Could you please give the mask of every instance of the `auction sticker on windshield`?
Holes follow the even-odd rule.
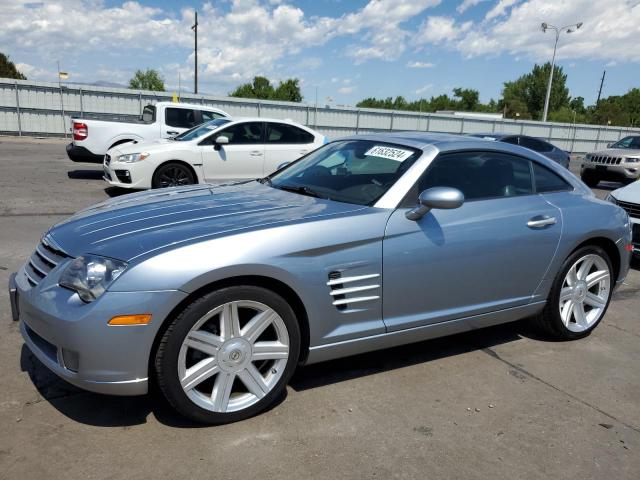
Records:
[[[374,156],[384,158],[401,162],[405,160],[409,157],[414,153],[413,151],[377,145],[373,147],[364,154],[367,156]]]

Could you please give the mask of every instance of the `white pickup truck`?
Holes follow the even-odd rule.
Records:
[[[87,118],[73,118],[73,142],[66,147],[68,157],[75,162],[87,162],[102,163],[105,153],[112,147],[131,141],[147,141],[162,138],[171,138],[201,123],[219,118],[230,117],[226,112],[209,106],[170,102],[160,102],[144,106],[143,112],[140,118],[132,121],[112,120],[95,120]]]

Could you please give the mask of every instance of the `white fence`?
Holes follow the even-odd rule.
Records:
[[[602,148],[628,134],[640,134],[640,129],[600,126],[529,121],[475,119],[449,115],[387,110],[316,106],[311,104],[244,99],[206,95],[182,94],[180,100],[184,102],[210,105],[224,110],[234,116],[259,116],[291,119],[314,128],[332,138],[355,133],[409,130],[452,133],[483,133],[487,132],[524,134],[545,139],[566,150],[577,153],[584,153]],[[139,117],[145,104],[172,100],[172,92],[158,92],[76,85],[62,85],[0,78],[0,134],[34,136],[61,136],[70,131],[70,118],[88,116],[94,118],[119,116],[123,118]]]

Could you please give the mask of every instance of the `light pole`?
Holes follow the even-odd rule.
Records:
[[[549,104],[555,63],[555,59],[557,46],[560,34],[564,31],[567,33],[571,33],[581,28],[584,23],[580,22],[578,23],[559,27],[546,23],[541,23],[541,28],[544,34],[548,30],[553,30],[555,33],[555,41],[550,73],[547,88],[542,121],[546,123],[548,112]]]
[[[195,55],[194,62],[194,94],[198,94],[198,15],[196,10],[195,15],[195,23],[191,28],[194,32],[194,51]]]

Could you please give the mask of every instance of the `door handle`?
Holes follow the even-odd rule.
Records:
[[[250,152],[250,155],[253,156],[262,156],[263,154],[262,152],[258,151],[254,151]]]
[[[539,229],[556,224],[558,220],[554,217],[550,217],[545,215],[541,215],[531,218],[527,223],[527,227],[534,229]]]
[[[177,135],[180,133],[177,131],[167,131],[166,133],[169,135]]]

